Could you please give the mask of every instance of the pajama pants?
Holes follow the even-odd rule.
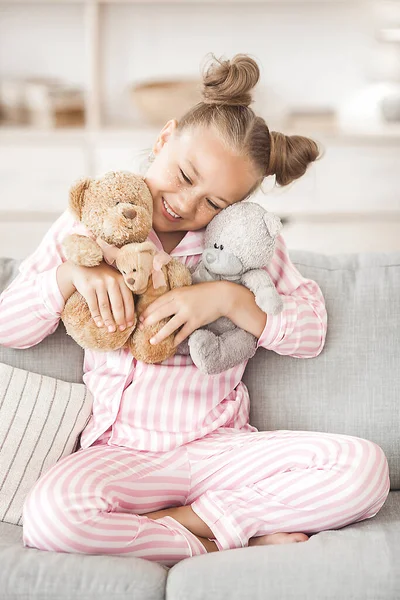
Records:
[[[39,479],[26,498],[23,513],[23,545],[50,551],[139,557],[171,566],[183,559],[207,552],[200,539],[170,516],[155,520],[145,517],[144,513],[187,504],[208,525],[219,550],[246,547],[250,538],[277,532],[301,532],[310,534],[329,529],[335,529],[375,516],[385,502],[390,486],[387,460],[381,448],[371,441],[344,435],[288,430],[251,432],[222,428],[200,439],[166,452],[140,451],[101,442],[63,458]]]

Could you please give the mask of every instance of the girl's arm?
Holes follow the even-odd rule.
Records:
[[[284,239],[279,235],[277,242],[275,253],[271,263],[266,269],[282,298],[284,306],[283,312],[275,316],[265,314],[255,303],[254,295],[247,289],[242,286],[228,282],[221,282],[231,286],[231,301],[228,306],[227,315],[236,325],[255,335],[258,339],[257,345],[276,352],[282,355],[287,355],[298,358],[309,358],[316,357],[322,350],[325,342],[327,327],[327,314],[324,300],[321,290],[315,281],[303,277],[290,260]]]
[[[267,315],[256,305],[254,295],[246,287],[227,281],[213,281],[174,289],[159,297],[147,307],[140,318],[139,329],[154,324],[165,318],[172,317],[149,343],[159,343],[175,331],[175,345],[177,346],[196,329],[212,322],[222,316],[227,316],[238,326],[258,337],[257,347],[262,346],[279,354],[292,356],[298,358],[309,358],[317,356],[324,346],[327,326],[327,316],[324,299],[317,283],[302,276],[291,262],[283,239],[279,236],[273,259],[267,270],[283,301],[284,311],[276,316]]]
[[[0,296],[0,344],[6,346],[20,349],[32,347],[40,342],[47,336],[55,331],[59,323],[60,316],[65,304],[65,299],[60,289],[57,274],[58,267],[66,260],[62,252],[61,244],[63,239],[70,231],[74,222],[74,217],[66,210],[49,229],[36,251],[21,263],[19,267],[19,274],[3,292]],[[69,286],[61,284],[63,290],[67,295],[70,290],[65,289]],[[60,279],[67,280],[66,273],[61,273]]]

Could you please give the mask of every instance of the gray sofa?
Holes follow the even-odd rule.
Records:
[[[291,251],[292,260],[303,275],[317,281],[325,296],[329,320],[327,340],[323,352],[315,359],[296,359],[260,349],[247,366],[245,377],[252,401],[251,423],[262,430],[291,429],[341,433],[366,438],[380,445],[388,458],[391,480],[391,491],[385,505],[374,518],[337,530],[325,531],[312,536],[306,543],[236,549],[187,559],[169,569],[143,559],[120,557],[53,553],[22,547],[22,527],[0,522],[0,599],[65,600],[69,599],[124,600],[271,599],[288,600],[357,599],[361,600],[400,599],[400,253],[380,254],[325,255],[300,251]],[[82,382],[82,350],[66,335],[61,323],[55,333],[33,348],[18,351],[0,346],[0,362],[68,381]],[[0,263],[0,291],[16,275],[18,262],[4,258]],[[56,352],[61,356],[56,365],[52,358]]]

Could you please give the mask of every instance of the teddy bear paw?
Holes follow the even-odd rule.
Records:
[[[281,312],[283,308],[283,304],[282,300],[280,296],[277,292],[275,288],[267,288],[261,290],[256,293],[255,300],[257,305],[267,314],[275,315]]]
[[[218,361],[217,360],[219,353],[218,337],[213,332],[205,330],[197,330],[190,335],[189,342],[190,355],[193,362],[201,372],[210,374],[214,372],[214,368]]]

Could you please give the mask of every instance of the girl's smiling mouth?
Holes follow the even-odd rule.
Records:
[[[167,219],[172,221],[176,221],[182,218],[176,213],[175,213],[162,196],[162,206],[163,214]]]

